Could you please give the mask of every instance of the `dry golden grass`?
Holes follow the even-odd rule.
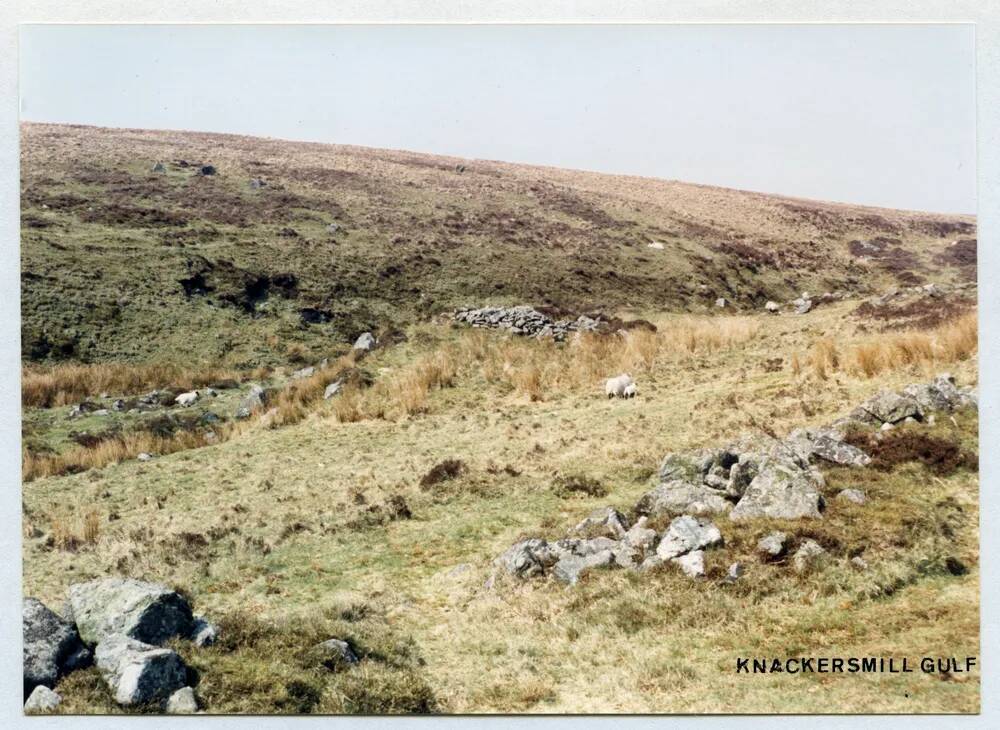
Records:
[[[61,510],[51,515],[49,519],[49,532],[54,548],[61,550],[76,550],[83,546],[96,544],[100,538],[101,513],[95,506],[87,507],[82,513],[74,513],[68,510]]]
[[[216,381],[227,379],[243,380],[261,375],[264,371],[245,373],[225,368],[210,366],[195,366],[187,367],[171,364],[100,363],[96,364],[61,364],[48,367],[27,366],[22,369],[22,405],[26,407],[50,407],[67,405],[106,392],[115,395],[135,394],[156,388],[170,387],[188,390],[206,386]]]
[[[978,345],[977,320],[975,313],[967,314],[927,331],[915,330],[883,335],[877,338],[864,341],[840,349],[829,336],[821,338],[812,343],[809,358],[812,375],[823,381],[834,371],[842,371],[869,379],[887,371],[898,370],[915,370],[922,373],[930,373],[937,367],[967,360],[976,353]],[[792,373],[797,376],[802,371],[795,352],[792,359]]]

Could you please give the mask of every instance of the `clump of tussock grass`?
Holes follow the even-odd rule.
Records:
[[[904,370],[932,371],[934,367],[965,361],[976,353],[978,346],[977,319],[975,313],[968,313],[928,330],[910,330],[892,334],[883,334],[878,338],[839,348],[830,337],[822,337],[812,344],[808,358],[811,374],[820,380],[825,380],[834,372],[844,372],[860,377],[871,379],[887,371]],[[803,369],[797,353],[793,353],[791,368],[793,375],[799,376]]]
[[[186,390],[201,388],[222,380],[242,381],[260,377],[266,373],[264,369],[248,372],[213,366],[188,367],[169,363],[141,364],[119,363],[98,363],[94,364],[60,364],[47,367],[35,366],[22,367],[22,406],[44,408],[68,405],[103,392],[119,395],[131,395],[157,388],[171,387]]]

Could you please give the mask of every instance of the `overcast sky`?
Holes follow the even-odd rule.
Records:
[[[21,30],[21,112],[24,120],[130,127],[214,131],[382,147],[667,178],[805,197],[938,212],[975,212],[975,124],[974,35],[971,25],[797,26],[792,25],[466,26],[23,26]]]

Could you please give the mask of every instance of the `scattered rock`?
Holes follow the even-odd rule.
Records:
[[[249,417],[253,412],[263,408],[267,401],[266,391],[259,385],[252,385],[248,394],[240,403],[235,413],[236,419],[244,419]]]
[[[166,172],[166,169],[162,162],[158,162],[153,165],[151,172],[156,173],[162,173]]]
[[[95,653],[96,663],[105,681],[111,689],[117,702],[123,706],[137,705],[163,700],[187,684],[187,667],[177,653],[170,649],[157,647],[122,635],[113,635],[102,640],[97,646]]]
[[[25,598],[22,609],[24,698],[29,696],[38,686],[54,687],[58,679],[73,670],[87,666],[92,659],[90,651],[83,644],[75,626],[60,617],[35,598]]]
[[[25,714],[40,714],[53,712],[58,706],[62,699],[60,695],[44,685],[38,685],[31,693],[24,705],[23,710]]]
[[[165,704],[165,711],[169,714],[195,714],[198,710],[198,704],[193,689],[189,686],[185,686],[170,695]]]
[[[784,532],[774,531],[759,540],[757,544],[757,550],[767,559],[777,559],[784,555],[787,548],[787,536]]]
[[[199,174],[203,176],[211,176],[216,174],[217,170],[213,165],[202,165],[199,170]]]
[[[859,505],[864,505],[867,500],[866,496],[862,491],[855,489],[844,489],[837,494],[838,499],[849,501]]]
[[[250,180],[249,185],[250,189],[259,189],[267,186],[267,184],[264,180],[257,178]]]
[[[353,346],[353,350],[370,351],[376,344],[376,338],[369,332],[365,332],[358,337]]]
[[[290,380],[296,380],[308,378],[314,375],[316,371],[316,368],[312,366],[310,366],[294,371],[290,376]]]
[[[318,663],[332,671],[338,671],[358,663],[359,659],[347,641],[335,638],[331,638],[314,646],[312,651]]]
[[[626,517],[612,507],[604,507],[595,510],[575,527],[573,532],[590,537],[602,536],[617,540],[624,538],[630,528]]]
[[[219,627],[203,617],[197,617],[193,620],[191,630],[189,636],[190,640],[198,647],[204,647],[212,645],[217,641],[219,634]]]
[[[785,443],[794,451],[797,456],[805,461],[812,461],[821,460],[840,465],[861,467],[869,464],[871,460],[869,456],[855,446],[844,442],[840,434],[830,429],[811,430],[803,429],[796,429],[789,436]]]
[[[765,310],[770,313],[775,314],[780,313],[780,305],[773,301],[767,301],[765,305]]]
[[[327,385],[324,392],[324,400],[328,400],[339,393],[343,386],[343,381],[339,380]]]
[[[495,564],[509,574],[522,579],[544,574],[545,570],[557,562],[559,558],[544,539],[534,538],[517,543],[496,559]]]
[[[678,557],[672,558],[671,562],[678,565],[687,576],[693,578],[699,578],[705,575],[704,550],[695,550]]]
[[[735,582],[742,577],[744,570],[742,564],[738,562],[734,562],[729,567],[726,575],[724,579],[726,582],[731,583]]]
[[[575,585],[584,573],[594,568],[611,566],[615,561],[615,557],[612,551],[607,549],[589,555],[581,556],[568,553],[563,555],[554,566],[553,575],[559,580],[570,585]]]
[[[720,544],[723,540],[719,529],[709,520],[701,519],[688,515],[683,515],[674,519],[664,533],[655,553],[662,559],[666,560],[680,556],[691,551]]]
[[[723,494],[706,486],[678,480],[674,480],[660,485],[644,495],[637,504],[635,509],[638,514],[654,517],[679,514],[708,515],[728,512],[732,507],[732,503],[727,500]]]
[[[860,571],[864,571],[868,569],[868,563],[860,556],[856,556],[850,559],[851,565],[855,568]]]
[[[715,306],[718,308],[725,308],[727,305],[727,300],[722,297],[715,300]]]
[[[522,305],[509,308],[487,307],[476,309],[459,309],[454,315],[455,320],[480,328],[493,328],[507,330],[514,334],[531,337],[544,338],[550,337],[560,342],[571,332],[595,331],[601,326],[600,320],[581,315],[574,320],[569,319],[556,321],[529,306]]]
[[[125,578],[104,578],[70,586],[68,594],[69,611],[83,641],[91,645],[99,643],[109,637],[121,635],[157,646],[173,636],[190,636],[193,620],[191,609],[186,599],[162,585]]]
[[[794,568],[797,573],[804,573],[816,567],[826,555],[826,551],[817,543],[810,539],[805,539],[792,558]]]
[[[141,452],[136,456],[137,460],[143,462],[151,460],[154,456],[146,452]]]
[[[880,424],[888,423],[895,424],[909,417],[914,417],[919,421],[922,417],[922,412],[916,399],[907,395],[902,395],[889,391],[882,391],[863,403],[858,407],[872,416]]]
[[[794,307],[795,313],[800,315],[808,313],[812,309],[813,305],[812,299],[799,298],[792,301],[792,306]]]
[[[664,250],[665,247],[663,243],[654,241],[647,244],[647,247],[656,250]]]

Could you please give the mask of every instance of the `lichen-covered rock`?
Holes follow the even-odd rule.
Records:
[[[757,550],[767,559],[772,559],[781,557],[785,552],[787,548],[787,536],[784,532],[774,531],[759,540],[757,544]]]
[[[186,599],[176,592],[158,584],[124,578],[106,578],[69,586],[68,606],[83,641],[91,645],[96,644],[111,636],[121,635],[157,646],[173,636],[190,636],[193,620],[191,609]]]
[[[583,574],[592,569],[611,566],[615,563],[615,554],[610,550],[601,550],[601,551],[582,556],[567,553],[560,558],[553,568],[553,575],[559,580],[570,585],[575,585]]]
[[[837,495],[838,499],[851,502],[860,505],[864,505],[867,500],[866,495],[862,491],[855,489],[843,489]]]
[[[312,657],[318,663],[332,671],[339,671],[358,663],[359,659],[348,642],[337,638],[332,638],[319,643],[311,649]]]
[[[24,705],[23,710],[26,714],[43,714],[53,712],[59,705],[62,699],[60,695],[56,692],[43,685],[37,685],[28,697]]]
[[[58,679],[71,671],[88,665],[92,658],[89,650],[82,642],[75,626],[63,619],[34,598],[26,598],[22,608],[23,650],[23,689],[25,699],[39,686],[54,687]]]
[[[165,706],[166,713],[171,714],[195,714],[198,710],[198,703],[192,687],[186,686],[171,694],[167,700]]]
[[[826,556],[826,551],[817,543],[811,539],[803,540],[801,545],[792,558],[794,568],[797,573],[804,573],[818,566]]]
[[[645,551],[651,549],[655,546],[658,536],[657,532],[651,528],[645,527],[649,519],[645,516],[641,516],[625,535],[623,541],[628,545],[639,550]]]
[[[118,703],[125,706],[144,704],[163,700],[187,684],[187,668],[177,653],[167,648],[161,648],[121,635],[115,635],[102,640],[97,646],[95,653],[96,664]]]
[[[691,551],[720,544],[722,540],[721,532],[711,521],[689,515],[683,515],[674,519],[664,533],[657,548],[656,553],[661,559],[666,560],[677,557]]]
[[[664,459],[659,469],[659,478],[662,483],[678,480],[699,485],[714,465],[729,467],[734,459],[726,463],[723,450],[717,449],[701,449],[689,452],[668,454]]]
[[[203,617],[194,618],[189,636],[190,640],[197,646],[202,647],[210,646],[217,641],[219,634],[219,627]]]
[[[801,460],[808,462],[814,462],[820,460],[844,466],[867,466],[871,460],[869,456],[856,447],[843,441],[841,434],[833,429],[823,429],[817,430],[795,429],[784,442]]]
[[[629,528],[628,521],[626,517],[612,507],[604,507],[595,510],[574,528],[575,533],[587,536],[602,536],[614,539],[620,539],[624,537]]]
[[[860,409],[868,413],[880,423],[888,423],[895,424],[909,417],[913,417],[919,420],[922,418],[922,412],[916,399],[908,395],[902,395],[888,390],[879,393],[861,404]]]
[[[762,462],[759,472],[729,515],[735,521],[758,517],[767,517],[781,519],[820,518],[823,505],[823,500],[819,490],[822,485],[822,476],[817,472],[802,468],[793,462],[769,457]]]
[[[236,419],[244,419],[249,417],[254,412],[264,407],[267,401],[267,396],[265,390],[259,385],[255,384],[251,386],[248,395],[241,400],[236,410],[235,415]]]
[[[355,340],[353,347],[354,350],[358,350],[366,352],[375,347],[376,343],[375,337],[369,332],[364,332]]]
[[[693,578],[699,578],[705,576],[704,551],[700,550],[694,550],[683,555],[672,558],[670,562],[679,566],[686,576]]]
[[[495,565],[511,575],[522,579],[544,574],[546,570],[557,562],[559,557],[545,539],[533,538],[516,543],[495,560]]]
[[[705,485],[673,480],[660,485],[641,497],[635,507],[636,513],[650,517],[665,515],[691,514],[700,515],[723,513],[731,509],[732,505],[721,492]]]

